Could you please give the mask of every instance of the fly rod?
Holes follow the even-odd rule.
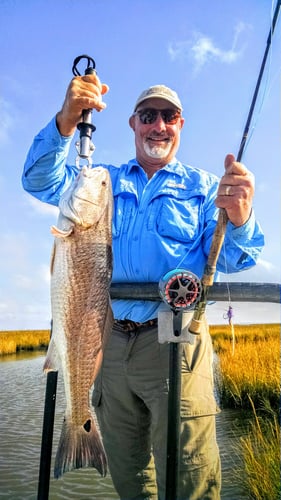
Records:
[[[194,333],[199,333],[200,325],[201,320],[206,308],[207,299],[209,287],[213,286],[217,262],[224,241],[228,217],[225,209],[219,209],[217,224],[215,229],[211,246],[207,262],[202,279],[202,292],[201,299],[195,308],[193,319],[190,326],[190,330]],[[240,162],[242,158],[248,136],[253,115],[263,75],[267,59],[278,17],[281,5],[281,0],[278,0],[275,9],[269,33],[266,44],[266,47],[253,96],[246,123],[243,133],[242,138],[237,156],[237,161]]]
[[[182,302],[182,306],[186,308],[193,302],[194,308],[194,312],[193,317],[188,328],[191,333],[198,334],[200,333],[202,322],[202,318],[205,312],[209,288],[213,285],[217,261],[224,241],[228,217],[225,209],[220,209],[217,224],[214,233],[207,262],[201,282],[194,276],[186,276],[182,270],[176,270],[172,272],[174,276],[169,276],[164,282],[159,284],[160,294],[172,307],[174,316],[174,331],[177,322],[176,311],[173,302],[175,298],[170,299],[175,296],[175,288],[174,283],[178,283],[176,295]],[[166,488],[166,500],[178,500],[179,480],[180,420],[181,371],[181,358],[182,346],[174,340],[170,345],[170,369],[169,382],[173,385],[169,389],[168,412],[167,457]],[[281,4],[281,0],[278,0],[270,29],[265,52],[253,97],[239,150],[237,157],[237,161],[241,161],[248,134],[266,62]]]

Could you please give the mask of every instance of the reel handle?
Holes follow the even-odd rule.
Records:
[[[88,163],[91,155],[94,149],[94,147],[91,141],[92,137],[92,134],[96,129],[92,122],[92,109],[87,109],[82,111],[82,122],[78,123],[77,127],[80,132],[80,138],[78,154],[80,158],[88,159]],[[78,69],[78,65],[81,60],[86,59],[87,61],[87,66],[84,73],[85,75],[94,74],[96,73],[95,67],[95,63],[94,59],[87,55],[82,55],[75,58],[72,68],[72,72],[74,76],[81,76],[81,75]]]

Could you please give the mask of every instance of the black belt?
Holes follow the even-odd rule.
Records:
[[[143,323],[139,322],[135,322],[130,320],[114,320],[114,324],[113,328],[116,330],[124,332],[139,332],[143,329],[151,328],[156,327],[158,323],[158,319],[153,319],[147,321]]]

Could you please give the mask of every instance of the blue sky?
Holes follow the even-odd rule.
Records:
[[[98,75],[111,89],[105,98],[107,111],[92,114],[97,130],[93,137],[96,148],[93,160],[118,164],[134,157],[134,137],[128,126],[128,119],[137,96],[147,86],[163,83],[177,90],[183,103],[186,121],[177,157],[182,161],[223,176],[224,154],[238,151],[264,52],[275,3],[270,0],[215,0],[211,2],[206,0],[82,0],[0,0],[0,117],[0,159],[1,231],[0,260],[0,329],[47,328],[50,322],[49,263],[53,240],[49,228],[58,218],[55,209],[37,201],[22,190],[21,175],[26,155],[34,136],[61,107],[67,86],[72,76],[71,69],[74,58],[84,52],[95,58]],[[265,231],[266,246],[259,264],[252,270],[229,278],[238,281],[280,282],[280,107],[281,23],[279,19],[261,87],[248,143],[242,160],[256,175],[255,212]],[[279,320],[279,307],[268,303],[257,307],[237,304],[235,311],[237,322]],[[210,313],[210,322],[220,323],[227,306],[219,302]],[[75,152],[74,147],[69,158],[74,162]]]

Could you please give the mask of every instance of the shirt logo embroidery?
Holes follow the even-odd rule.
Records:
[[[184,184],[180,183],[179,184],[174,181],[171,180],[167,182],[167,187],[176,188],[182,189],[186,189],[186,186]]]

